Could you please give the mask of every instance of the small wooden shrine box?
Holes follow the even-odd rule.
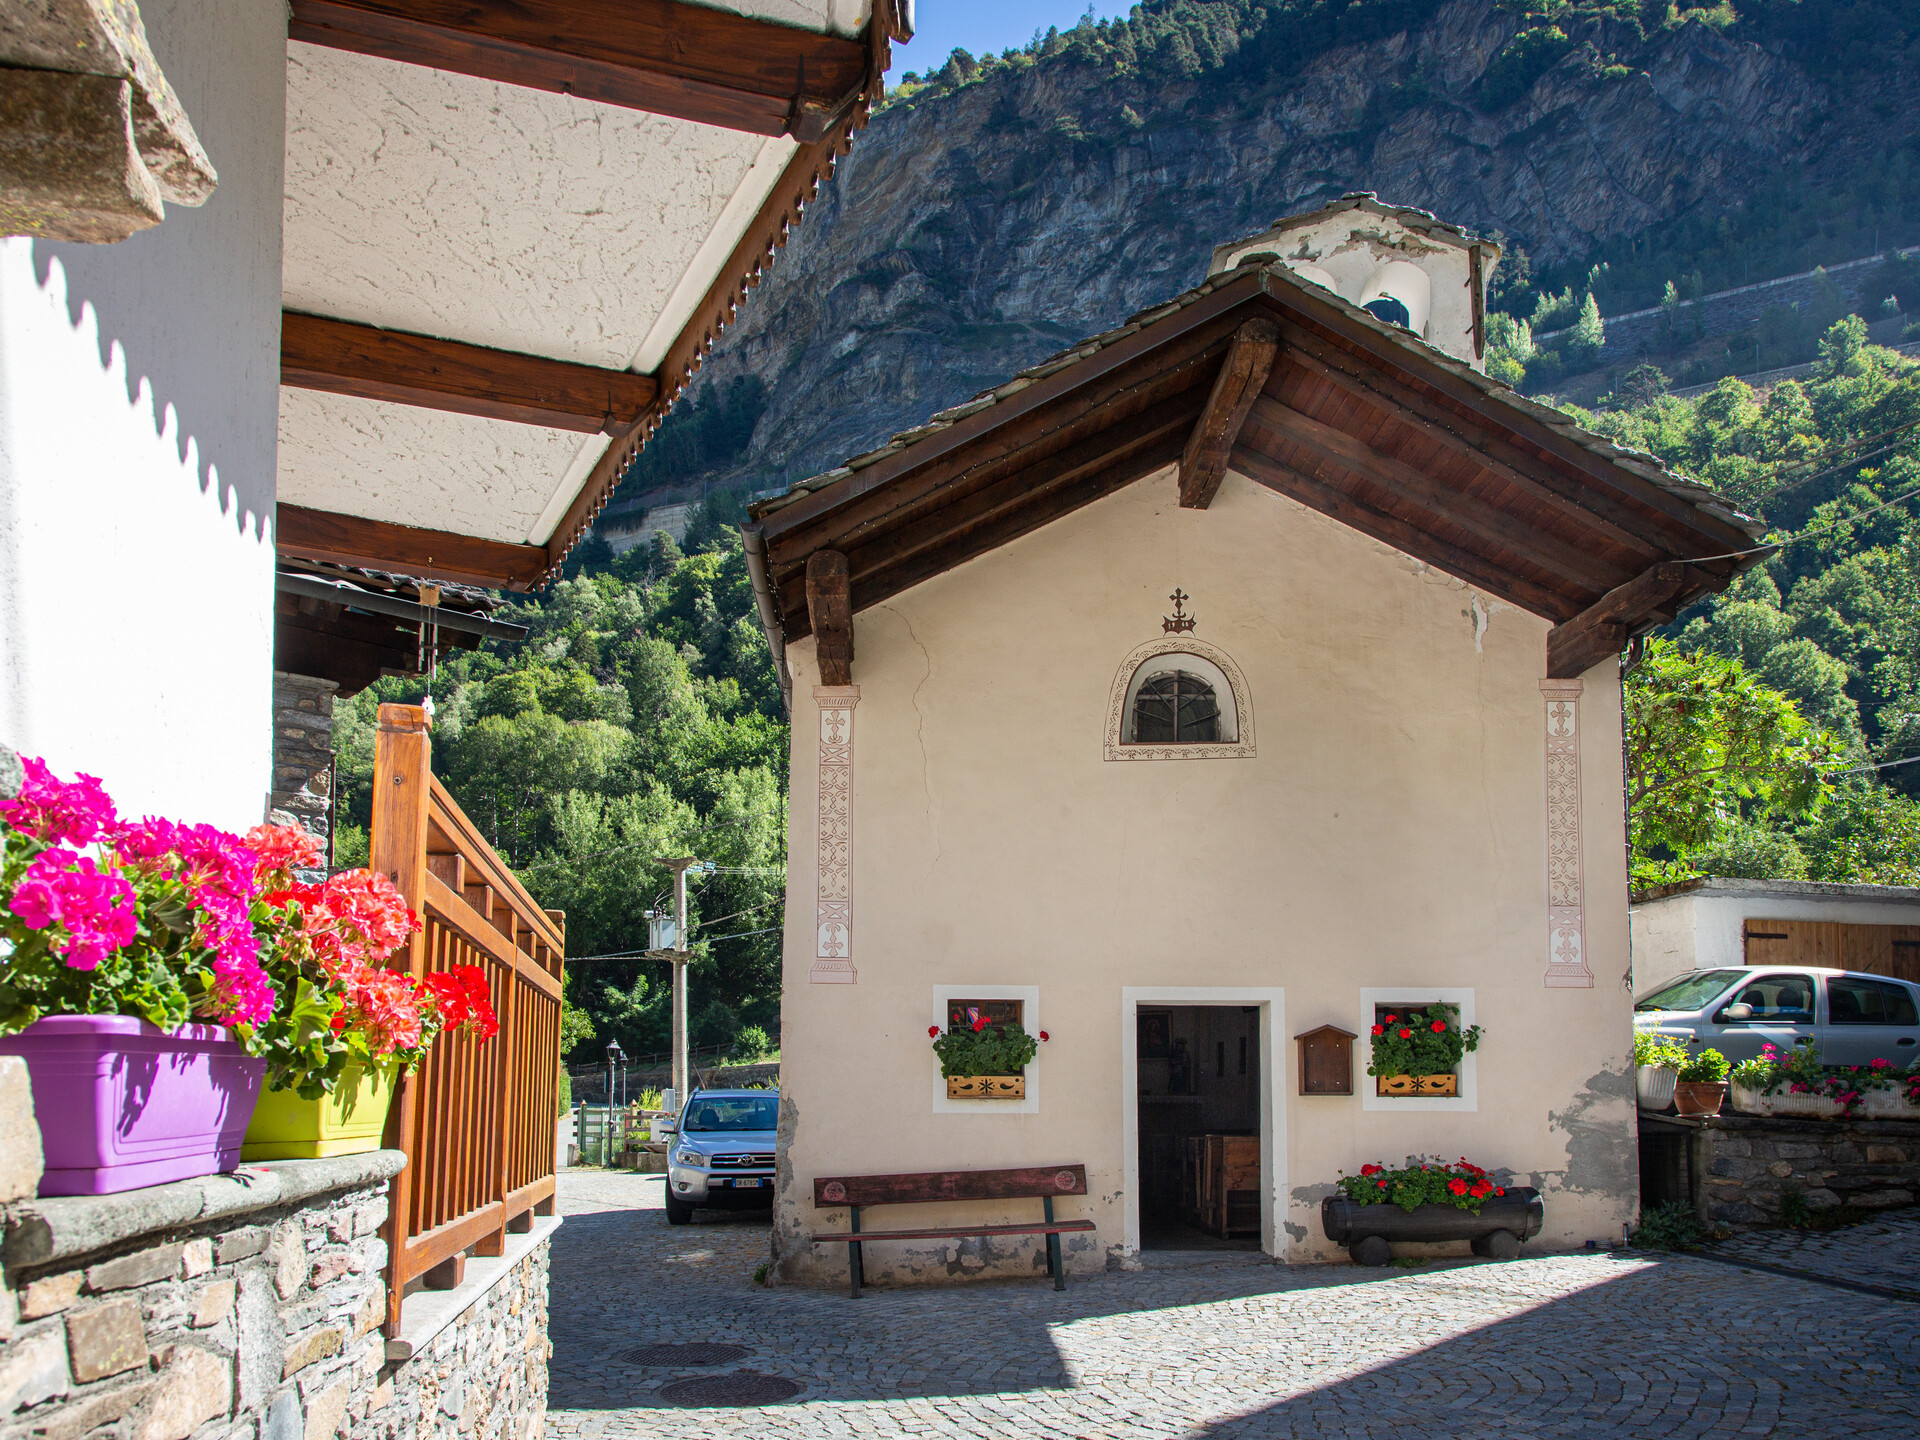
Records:
[[[1298,1047],[1299,1094],[1304,1095],[1353,1095],[1352,1046],[1356,1036],[1330,1024],[1295,1036]]]

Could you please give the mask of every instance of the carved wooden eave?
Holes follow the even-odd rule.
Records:
[[[764,570],[767,628],[776,650],[812,631],[808,564],[820,551],[842,556],[853,614],[1165,467],[1180,465],[1183,504],[1204,506],[1211,497],[1213,457],[1225,448],[1227,467],[1552,623],[1547,671],[1577,674],[1700,595],[1725,587],[1762,530],[1709,491],[1617,446],[1286,270],[1254,264],[1234,270],[1048,360],[872,452],[754,507],[748,536]]]
[[[167,203],[198,207],[217,185],[217,174],[149,46],[139,10],[132,0],[38,0],[0,8],[0,234],[85,243],[114,243],[161,222]]]
[[[894,0],[798,0],[802,18],[781,25],[717,4],[651,0],[294,0],[290,28],[279,533],[281,554],[524,590],[550,579],[669,412],[868,117],[895,40],[909,37]]]

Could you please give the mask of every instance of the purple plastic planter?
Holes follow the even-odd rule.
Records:
[[[66,1016],[45,1017],[12,1036],[0,1038],[0,1054],[19,1055],[27,1060],[46,1167],[38,1192],[43,1196],[112,1193],[231,1170],[238,1164],[242,1140],[262,1088],[267,1061],[248,1056],[223,1026],[190,1023],[168,1032],[132,1016]]]

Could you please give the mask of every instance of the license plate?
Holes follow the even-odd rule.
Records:
[[[730,1182],[734,1188],[760,1188],[764,1182],[762,1178],[735,1178]]]

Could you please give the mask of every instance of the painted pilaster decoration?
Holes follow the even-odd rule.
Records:
[[[1594,980],[1584,958],[1584,928],[1582,891],[1581,798],[1578,704],[1584,686],[1581,679],[1541,681],[1546,727],[1546,829],[1548,884],[1548,964],[1542,981],[1547,988],[1592,988]]]
[[[860,694],[858,686],[815,686],[814,691],[819,717],[819,757],[816,828],[818,848],[816,924],[816,957],[809,970],[810,983],[857,983],[851,944],[851,800],[854,713]]]

